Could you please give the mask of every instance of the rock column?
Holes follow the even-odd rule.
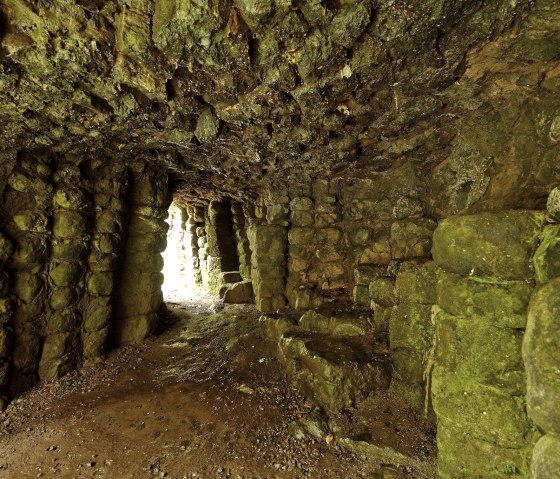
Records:
[[[123,231],[127,210],[126,200],[129,188],[129,171],[118,165],[105,171],[98,171],[94,173],[94,182],[93,187],[94,193],[95,227],[92,235],[89,259],[89,272],[87,282],[88,296],[84,308],[83,340],[84,356],[87,360],[103,353],[107,349],[112,313],[112,298],[123,242]]]
[[[116,284],[116,293],[114,297],[114,340],[118,344],[141,340],[153,333],[158,324],[158,314],[163,304],[161,288],[163,281],[163,259],[160,253],[165,250],[168,226],[165,220],[168,213],[169,201],[167,191],[167,176],[164,172],[146,167],[143,171],[134,172],[128,217],[127,236],[122,260]]]
[[[92,221],[90,186],[81,176],[80,170],[76,165],[63,164],[58,166],[54,176],[55,182],[52,219],[52,249],[49,268],[49,278],[50,308],[45,315],[45,336],[39,368],[39,376],[42,381],[52,380],[72,370],[80,363],[82,348],[82,311],[81,304],[85,290],[84,280],[86,271]]]

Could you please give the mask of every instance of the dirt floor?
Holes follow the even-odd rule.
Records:
[[[53,383],[43,384],[13,402],[0,417],[0,478],[144,478],[157,477],[182,478],[432,478],[435,453],[433,431],[399,401],[387,393],[371,397],[358,409],[344,412],[347,424],[370,422],[369,441],[382,448],[389,447],[411,458],[412,464],[421,464],[418,468],[389,463],[364,451],[347,452],[335,434],[329,433],[322,439],[295,439],[293,431],[294,422],[309,415],[314,407],[291,388],[276,360],[274,345],[265,340],[257,325],[259,314],[252,307],[228,305],[224,309],[211,297],[196,293],[192,298],[169,303],[169,326],[163,333],[140,344],[115,350],[102,362],[85,366],[82,370]]]

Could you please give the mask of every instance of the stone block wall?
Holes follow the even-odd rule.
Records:
[[[476,215],[454,216],[442,221],[435,232],[433,254],[438,269],[435,359],[432,382],[433,403],[438,423],[439,476],[443,479],[483,477],[487,478],[528,477],[531,452],[539,434],[526,412],[526,375],[521,353],[521,348],[527,321],[527,311],[535,283],[535,273],[533,258],[549,220],[544,213],[529,211],[505,211],[498,213],[483,213]]]
[[[3,156],[0,171],[0,190],[3,200],[0,206],[0,365],[0,405],[4,406],[7,399],[21,393],[39,381],[49,381],[79,366],[83,361],[101,354],[112,344],[140,339],[151,333],[157,325],[157,313],[161,307],[161,252],[165,247],[165,216],[167,212],[167,177],[165,172],[146,166],[134,171],[129,166],[95,161],[81,162],[74,158],[52,158],[39,155]]]
[[[269,312],[284,308],[286,304],[286,258],[288,238],[289,199],[285,185],[277,185],[269,189],[266,194],[258,198],[251,212],[252,205],[246,205],[245,211],[249,221],[247,232],[251,253],[251,274],[256,306],[260,311]]]

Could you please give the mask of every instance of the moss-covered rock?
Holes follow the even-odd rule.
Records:
[[[117,344],[125,344],[140,341],[153,334],[158,323],[158,317],[156,313],[149,313],[151,314],[122,318],[116,323],[114,334],[114,338]]]
[[[546,214],[538,212],[512,210],[498,213],[483,213],[476,215],[453,216],[442,221],[434,233],[432,254],[436,263],[446,271],[463,275],[489,276],[504,279],[525,279],[533,277],[534,273],[531,259],[538,245],[539,235],[546,222]]]
[[[532,479],[560,479],[560,437],[552,434],[547,434],[540,439],[535,446],[533,452],[531,468],[532,475]]]
[[[87,281],[88,292],[93,295],[109,295],[113,292],[114,280],[114,274],[111,272],[95,272],[90,275]]]
[[[560,277],[547,283],[537,290],[531,300],[528,312],[527,327],[523,342],[523,357],[528,376],[527,389],[528,412],[530,417],[538,426],[547,431],[560,435],[560,411],[558,407],[560,399],[560,375],[559,371],[560,357]]]
[[[379,277],[370,282],[369,287],[369,296],[372,302],[383,307],[390,307],[394,305],[396,300],[395,282],[393,278]]]

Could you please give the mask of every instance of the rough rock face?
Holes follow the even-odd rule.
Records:
[[[547,0],[488,1],[350,2],[215,0],[199,3],[174,0],[112,1],[40,1],[8,0],[3,2],[1,27],[0,120],[3,126],[2,150],[8,159],[13,152],[35,150],[77,155],[76,161],[95,152],[96,158],[156,158],[174,165],[192,193],[225,189],[235,197],[256,187],[263,176],[313,176],[350,169],[362,172],[388,170],[407,158],[431,173],[430,188],[440,190],[429,206],[437,213],[462,210],[482,199],[487,205],[530,206],[540,203],[550,188],[551,175],[558,174],[555,146],[559,139],[557,48],[558,5]]]
[[[549,0],[367,1],[325,0],[213,0],[205,2],[170,0],[3,0],[0,17],[0,405],[37,382],[62,375],[117,344],[142,339],[156,330],[162,305],[162,252],[166,246],[166,213],[172,199],[179,209],[197,284],[217,293],[231,271],[247,293],[251,283],[256,307],[266,313],[289,307],[305,311],[327,306],[359,306],[373,313],[363,328],[370,340],[389,344],[392,375],[358,352],[359,346],[333,335],[336,321],[308,316],[301,326],[312,330],[285,343],[287,365],[298,355],[335,383],[344,356],[359,364],[336,395],[324,390],[317,397],[332,410],[352,403],[362,385],[389,384],[415,408],[437,422],[441,478],[526,477],[531,466],[536,477],[554,477],[558,432],[548,410],[558,398],[551,366],[558,363],[540,331],[555,328],[556,281],[560,273],[558,186],[560,182],[560,5]],[[305,388],[312,381],[306,371],[293,367]],[[281,336],[292,326],[282,321],[274,326]],[[340,345],[340,357],[322,353]],[[307,333],[328,335],[317,343]]]

